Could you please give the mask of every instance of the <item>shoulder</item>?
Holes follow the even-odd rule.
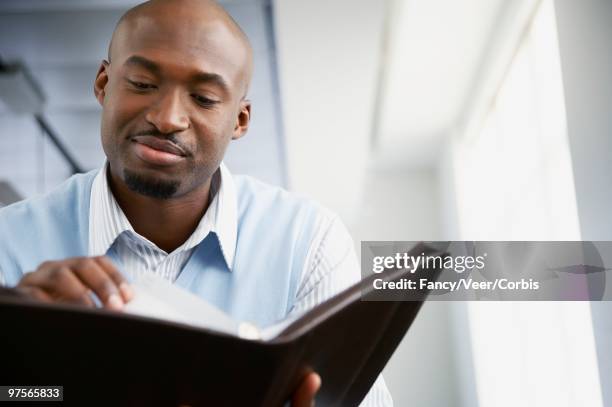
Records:
[[[20,222],[33,219],[44,214],[61,214],[71,206],[84,204],[85,202],[89,202],[89,195],[90,187],[97,170],[82,174],[73,175],[51,191],[46,194],[20,201],[0,209],[0,225],[5,225],[12,222]]]
[[[76,256],[84,253],[89,208],[91,180],[94,174],[89,173],[71,177],[48,194],[15,203],[0,210],[0,267],[8,284],[15,285],[26,271],[35,269],[42,261]]]
[[[237,176],[235,180],[238,197],[238,203],[239,223],[249,230],[255,225],[262,235],[272,238],[277,237],[305,249],[304,264],[309,264],[323,259],[330,264],[336,264],[342,262],[344,258],[354,250],[352,237],[345,225],[336,213],[317,202],[303,195],[291,192],[276,186],[272,186],[248,176]]]
[[[278,220],[285,219],[295,221],[306,218],[313,222],[317,223],[319,227],[334,223],[337,219],[337,215],[327,208],[310,198],[298,193],[287,191],[286,189],[268,184],[252,177],[243,175],[234,176],[234,181],[236,188],[239,215],[254,214],[259,217],[271,216]]]

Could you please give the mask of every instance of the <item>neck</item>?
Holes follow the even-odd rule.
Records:
[[[199,188],[181,197],[168,199],[160,199],[149,197],[133,191],[128,188],[123,181],[109,171],[108,176],[109,186],[115,198],[132,226],[137,233],[146,238],[168,253],[172,252],[186,241],[195,230],[208,208],[211,179],[209,178],[206,183]]]

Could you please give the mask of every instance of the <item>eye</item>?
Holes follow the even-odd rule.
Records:
[[[200,105],[206,107],[211,107],[218,103],[218,101],[197,94],[193,94],[191,95],[194,99]]]
[[[128,79],[128,81],[130,84],[131,85],[138,90],[145,90],[154,89],[156,86],[152,84],[147,83],[138,81],[133,81]]]

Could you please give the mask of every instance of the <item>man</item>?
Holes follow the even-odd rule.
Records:
[[[93,307],[98,300],[104,307],[119,310],[134,296],[125,276],[140,272],[153,272],[191,291],[238,318],[251,320],[263,326],[314,305],[360,278],[350,236],[335,216],[314,204],[246,177],[233,177],[221,162],[228,144],[247,133],[252,105],[246,98],[252,70],[252,50],[244,33],[222,8],[210,0],[150,1],[130,10],[121,19],[113,33],[107,61],[102,61],[94,83],[94,94],[103,108],[101,136],[107,162],[102,170],[72,177],[48,196],[19,203],[0,211],[0,269],[6,283],[24,294],[47,302],[67,302]],[[293,396],[293,406],[311,405],[321,380],[314,372],[306,377]],[[379,380],[365,402],[376,406],[391,403],[383,382]]]

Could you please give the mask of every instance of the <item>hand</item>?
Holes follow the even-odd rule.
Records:
[[[48,261],[41,264],[36,271],[25,274],[16,287],[19,292],[33,298],[46,302],[59,302],[83,305],[89,307],[96,307],[91,295],[92,291],[98,297],[105,308],[120,310],[133,296],[133,291],[109,259],[103,256],[98,257],[78,257],[57,261]]]
[[[310,407],[314,406],[314,398],[319,389],[321,385],[321,380],[320,376],[316,373],[309,373],[303,380],[298,388],[293,395],[291,403],[292,407]]]

